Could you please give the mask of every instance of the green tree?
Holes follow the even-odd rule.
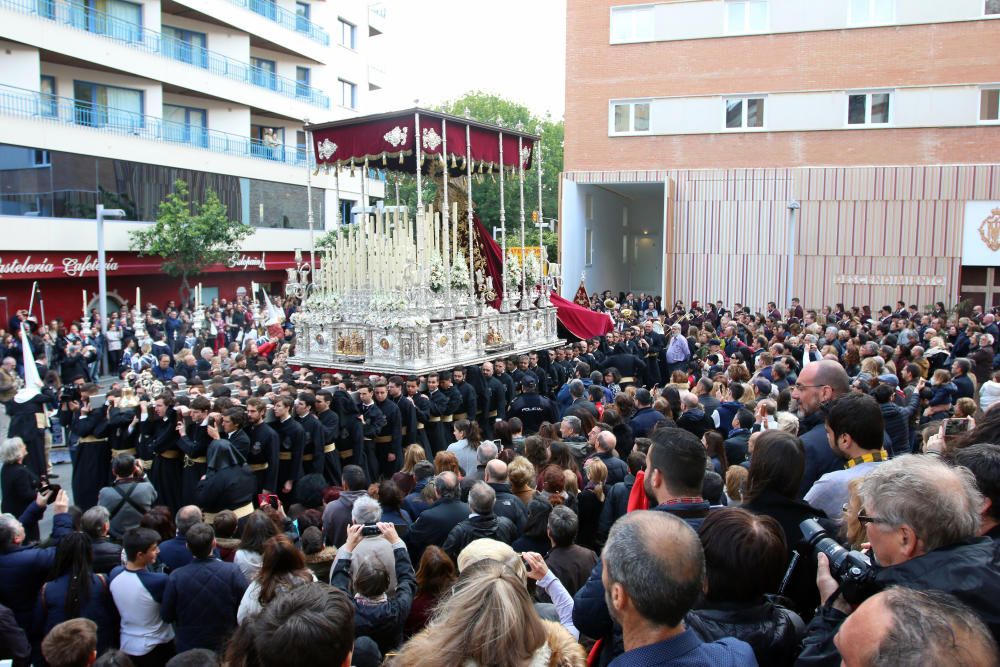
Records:
[[[204,203],[191,202],[189,189],[186,181],[178,180],[174,182],[174,191],[160,203],[156,223],[148,229],[130,232],[130,247],[141,255],[157,255],[163,258],[162,269],[169,275],[181,278],[180,294],[182,299],[189,288],[188,275],[200,273],[206,266],[224,261],[234,248],[239,247],[240,242],[255,233],[252,228],[229,218],[226,207],[213,190],[207,190]]]
[[[512,128],[521,122],[527,132],[534,133],[540,127],[542,140],[542,213],[546,222],[558,215],[558,180],[563,167],[564,122],[536,116],[525,106],[490,93],[471,91],[457,99],[438,106],[436,110],[463,117],[467,108],[472,118],[485,123],[496,124],[500,118],[504,127]],[[474,205],[484,225],[490,230],[500,227],[499,176],[473,182],[472,195]],[[520,232],[518,179],[505,178],[505,224],[509,245],[518,245]],[[537,165],[533,164],[531,170],[525,172],[525,215],[526,245],[539,245],[538,228],[532,223],[531,212],[538,209],[538,188]],[[400,178],[400,205],[408,206],[412,212],[416,206],[416,184],[414,178],[389,172],[386,185],[386,205],[395,205],[394,179]],[[556,260],[556,234],[549,230],[542,235],[550,260]],[[423,199],[425,203],[434,200],[435,187],[425,179],[423,185]]]

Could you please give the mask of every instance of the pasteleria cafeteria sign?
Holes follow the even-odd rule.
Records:
[[[96,253],[58,253],[44,252],[0,253],[0,281],[45,279],[50,278],[81,278],[97,276],[99,267]],[[277,271],[297,266],[293,251],[283,252],[234,252],[222,263],[205,267],[204,272],[221,272],[235,270]],[[132,252],[110,253],[106,255],[105,269],[108,275],[146,275],[160,270],[162,259],[157,256],[140,256]]]

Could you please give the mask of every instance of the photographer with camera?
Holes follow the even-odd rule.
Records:
[[[977,489],[973,474],[963,467],[952,468],[936,457],[905,455],[880,464],[866,476],[859,490],[862,506],[857,518],[865,526],[874,562],[869,571],[855,552],[848,553],[831,540],[825,540],[802,524],[806,538],[820,550],[817,580],[822,607],[810,624],[798,665],[836,664],[839,659],[833,640],[840,626],[856,606],[873,593],[894,586],[949,593],[971,608],[987,626],[995,638],[1000,634],[1000,569],[996,544],[990,538],[978,537],[983,496]]]

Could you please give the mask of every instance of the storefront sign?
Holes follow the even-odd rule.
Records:
[[[1000,201],[970,201],[966,203],[963,230],[962,264],[966,266],[995,266],[1000,265]]]
[[[69,253],[57,255],[42,251],[25,253],[3,253],[0,257],[0,281],[58,278],[83,278],[96,276],[99,268],[96,253]],[[233,252],[224,263],[207,266],[202,273],[214,273],[234,270],[277,271],[296,266],[293,251],[283,252],[274,252],[268,257],[266,252],[254,253]],[[121,252],[107,255],[105,266],[108,275],[146,275],[160,271],[162,259],[155,256],[140,256],[135,253]]]
[[[898,275],[850,275],[835,275],[834,283],[840,285],[891,286],[922,286],[941,287],[945,286],[946,280],[944,276],[920,276]]]

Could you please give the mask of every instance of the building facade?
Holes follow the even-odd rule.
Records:
[[[232,263],[243,271],[242,282],[279,282],[296,249],[309,250],[313,238],[334,225],[338,209],[345,220],[364,195],[368,202],[384,197],[384,183],[379,171],[361,169],[340,176],[308,170],[303,124],[348,117],[372,110],[387,79],[376,58],[387,22],[384,7],[359,0],[334,3],[313,0],[0,0],[0,239],[0,316],[26,306],[35,276],[44,280],[49,317],[80,317],[82,288],[96,293],[96,205],[125,210],[125,219],[106,223],[110,308],[118,308],[141,284],[144,298],[159,304],[177,296],[177,285],[129,250],[128,233],[155,219],[158,205],[179,178],[187,182],[196,201],[209,189],[218,193],[232,218],[254,227],[257,232],[233,252]],[[232,297],[236,284],[221,271],[207,271],[202,281],[204,295]],[[307,183],[312,189],[313,233],[309,232]]]
[[[844,303],[879,307],[901,298],[921,306],[937,301],[1000,304],[1000,53],[985,45],[1000,43],[1000,3],[996,0],[827,0],[817,3],[794,0],[677,0],[646,4],[568,0],[565,174],[562,182],[561,243],[567,293],[576,290],[576,276],[585,273],[587,290],[646,291],[672,299],[739,302],[756,307],[797,296],[811,306]]]

